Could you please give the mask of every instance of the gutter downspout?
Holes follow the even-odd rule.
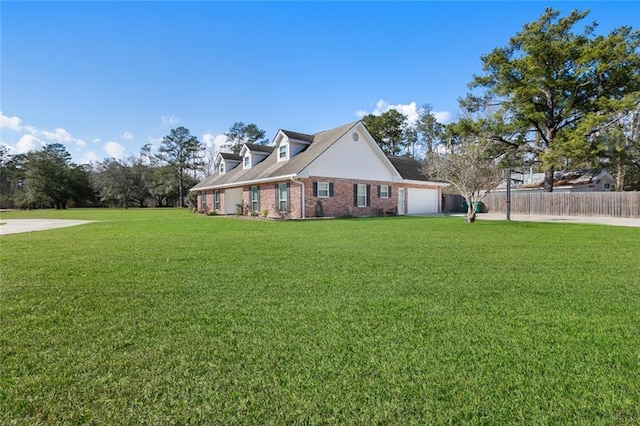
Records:
[[[295,176],[290,177],[291,181],[297,183],[301,185],[301,218],[304,219],[306,218],[305,211],[305,186],[303,182],[298,180],[297,181]]]

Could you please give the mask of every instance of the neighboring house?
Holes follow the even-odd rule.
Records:
[[[615,179],[607,170],[574,170],[572,171],[558,171],[554,173],[554,179],[553,192],[594,192],[613,191],[615,188]],[[544,191],[544,173],[524,173],[522,174],[513,172],[512,176],[513,180],[512,185],[512,190],[517,191]],[[495,191],[506,191],[506,182],[503,182]]]
[[[420,172],[421,163],[413,159],[386,156],[361,122],[358,121],[312,135],[284,130],[278,130],[271,146],[245,144],[238,155],[220,153],[216,159],[216,172],[191,189],[197,196],[197,209],[202,212],[214,211],[220,214],[238,214],[293,218],[355,216],[370,216],[382,214],[421,214],[441,212],[441,188],[449,184],[430,181]]]

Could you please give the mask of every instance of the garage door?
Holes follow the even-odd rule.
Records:
[[[439,191],[436,189],[430,189],[408,188],[407,203],[407,214],[411,215],[435,213],[439,213],[439,204],[438,195]]]

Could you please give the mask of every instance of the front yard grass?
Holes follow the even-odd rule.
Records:
[[[640,229],[573,224],[482,222],[467,226],[462,218],[421,218],[407,217],[279,222],[199,216],[180,210],[136,209],[48,211],[2,213],[2,218],[48,217],[99,220],[88,225],[0,237],[1,302],[0,307],[0,424],[96,423],[101,424],[297,424],[480,424],[637,424],[640,420]]]

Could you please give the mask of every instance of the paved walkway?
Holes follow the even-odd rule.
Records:
[[[538,222],[569,223],[585,223],[632,227],[640,227],[640,218],[627,218],[609,217],[587,216],[565,216],[543,215],[533,215],[511,214],[511,221]],[[506,220],[506,214],[488,213],[477,213],[477,221],[488,220]],[[445,215],[454,216],[459,216],[463,217],[467,215],[463,213],[453,213]]]
[[[75,226],[93,222],[95,221],[77,220],[51,219],[0,219],[0,235],[4,235],[37,231],[52,229],[57,228]]]

